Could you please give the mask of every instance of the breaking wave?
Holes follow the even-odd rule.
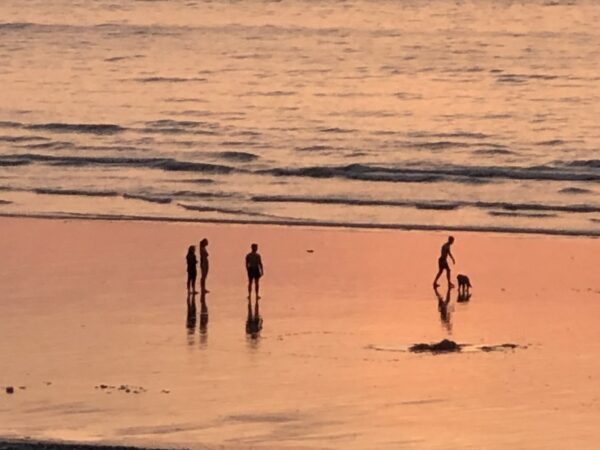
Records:
[[[0,142],[18,143],[27,142],[41,141],[45,141],[49,140],[49,138],[38,136],[0,136]]]
[[[433,200],[429,201],[409,200],[383,200],[325,197],[306,197],[294,196],[276,195],[274,196],[254,196],[250,199],[255,202],[288,203],[333,204],[355,206],[410,207],[420,209],[449,210],[453,210],[465,207],[473,207],[483,209],[502,209],[508,211],[539,211],[562,212],[585,213],[595,213],[600,212],[600,205],[562,205],[523,203],[493,202],[475,201],[453,201],[455,202]]]
[[[214,129],[219,128],[217,124],[210,122],[188,121],[181,121],[169,119],[162,119],[153,121],[146,122],[144,127],[140,131],[144,133],[153,134],[184,134],[207,135],[215,135],[218,133]]]
[[[490,156],[501,155],[513,155],[516,153],[512,151],[507,149],[501,148],[491,148],[489,149],[482,149],[474,150],[473,152],[474,154]]]
[[[172,199],[167,197],[162,197],[154,196],[139,194],[132,194],[124,193],[123,198],[127,199],[131,199],[140,200],[152,203],[163,204],[168,204],[172,202]]]
[[[35,124],[23,125],[23,128],[31,130],[44,130],[56,132],[87,133],[103,135],[101,134],[111,134],[120,133],[126,129],[116,124],[80,124],[58,123],[47,123],[45,124]]]
[[[202,205],[193,205],[178,203],[178,207],[179,206],[187,210],[201,212],[215,212],[224,214],[241,215],[245,216],[264,217],[277,218],[277,216],[251,211],[239,209],[226,208],[210,206]]]
[[[539,227],[535,228],[504,226],[476,225],[472,226],[466,225],[446,225],[403,223],[341,222],[337,221],[290,219],[274,217],[270,217],[252,219],[234,218],[188,218],[164,216],[159,217],[135,214],[126,215],[112,214],[92,214],[63,212],[55,213],[0,213],[0,217],[23,217],[57,219],[115,220],[122,220],[166,222],[214,223],[295,226],[360,229],[408,230],[435,231],[454,231],[519,234],[536,234],[562,236],[584,236],[600,238],[600,232],[596,229],[563,229]],[[186,209],[200,211],[211,211],[215,209],[178,204]],[[234,210],[219,211],[228,214],[237,214],[237,211],[241,214],[248,215],[246,211]],[[591,222],[600,222],[600,219],[592,218]],[[257,215],[251,211],[250,215]]]
[[[334,147],[326,145],[310,145],[312,146],[296,147],[295,150],[303,152],[315,152],[330,151],[335,149]]]
[[[166,171],[181,171],[200,172],[222,174],[230,173],[237,170],[232,167],[205,163],[181,161],[170,158],[133,158],[99,157],[59,156],[36,154],[24,154],[20,155],[8,155],[0,156],[0,166],[5,165],[25,165],[35,163],[46,163],[51,165],[60,166],[82,167],[89,166],[106,166],[135,167],[153,169],[160,169]]]
[[[234,161],[243,162],[250,162],[259,159],[259,156],[255,154],[246,152],[225,151],[223,152],[216,153],[217,156],[223,159]]]
[[[557,214],[539,213],[533,213],[517,212],[495,211],[489,211],[488,214],[492,216],[509,217],[513,217],[536,218],[548,218],[557,217]]]
[[[562,166],[507,167],[497,166],[434,166],[430,168],[410,167],[390,167],[355,164],[344,166],[318,166],[295,168],[279,168],[264,170],[263,173],[279,176],[286,176],[320,178],[340,178],[370,181],[393,182],[436,182],[449,181],[463,183],[479,183],[492,181],[497,179],[526,180],[594,181],[600,181],[600,173],[592,170],[574,170],[589,167],[595,167],[595,163],[600,161],[594,160],[579,163],[572,162]]]
[[[41,188],[37,188],[32,190],[34,192],[39,194],[56,195],[82,196],[103,197],[115,197],[120,195],[119,193],[114,191],[110,191],[98,190],[99,191],[91,190],[65,189]]]
[[[596,169],[600,168],[600,159],[590,159],[588,160],[577,160],[569,161],[565,163],[564,164],[568,166],[575,167],[596,168]]]
[[[456,131],[458,132],[444,133],[439,133],[417,132],[409,132],[407,136],[418,138],[431,138],[429,137],[445,139],[447,138],[454,139],[452,138],[467,139],[487,139],[493,136],[488,134],[476,132],[470,132]]]

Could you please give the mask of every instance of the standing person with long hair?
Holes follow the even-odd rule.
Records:
[[[200,289],[202,293],[206,293],[210,292],[206,289],[206,279],[208,274],[209,268],[209,262],[208,257],[209,255],[206,248],[208,245],[208,240],[205,238],[200,241],[199,245],[200,259],[200,269],[201,273],[200,284]]]
[[[195,288],[195,284],[197,276],[197,269],[196,267],[197,263],[197,259],[195,253],[195,247],[193,246],[189,246],[187,256],[186,254],[187,270],[187,287],[188,293],[196,293]]]

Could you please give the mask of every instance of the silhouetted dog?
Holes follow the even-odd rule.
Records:
[[[457,276],[458,290],[460,294],[460,292],[464,293],[468,293],[470,288],[472,287],[468,276],[462,274],[458,274]]]

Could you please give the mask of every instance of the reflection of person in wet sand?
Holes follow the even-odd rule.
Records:
[[[186,326],[190,335],[194,333],[194,331],[196,324],[196,306],[193,293],[187,293],[187,315]]]
[[[201,335],[206,335],[209,316],[208,315],[208,310],[206,302],[206,292],[201,291],[200,296],[200,304],[201,308],[200,313],[200,322],[199,329]]]
[[[262,329],[263,320],[259,312],[259,302],[260,301],[256,300],[254,314],[252,308],[252,304],[249,299],[247,307],[248,313],[246,323],[246,331],[247,335],[253,339],[259,338],[259,334]]]
[[[197,261],[195,253],[195,248],[193,245],[189,247],[188,252],[186,257],[187,267],[187,275],[188,273],[187,282],[187,289],[189,293],[196,293],[195,288],[195,283],[197,275],[197,268],[196,270]]]
[[[451,252],[450,248],[454,241],[454,237],[449,235],[448,241],[442,246],[441,250],[441,254],[438,260],[439,269],[433,283],[434,287],[439,287],[438,280],[444,270],[446,271],[448,284],[450,288],[455,286],[451,282],[451,273],[450,268],[448,262],[448,257],[450,257],[453,263],[456,263],[454,258]]]
[[[208,244],[208,240],[205,238],[200,241],[199,245],[200,261],[200,269],[201,273],[200,284],[200,291],[202,292],[209,293],[206,289],[206,279],[208,274],[209,268],[208,253],[206,248]]]
[[[259,281],[260,277],[264,274],[263,266],[260,254],[257,253],[258,245],[253,243],[251,246],[251,252],[247,254],[245,261],[247,271],[248,279],[248,299],[252,298],[251,297],[252,282],[254,281],[256,298],[257,300],[260,298],[259,293]]]
[[[451,291],[450,287],[447,288],[446,297],[444,298],[435,286],[434,289],[438,302],[438,310],[440,315],[440,319],[443,325],[447,330],[450,334],[452,331],[451,312],[449,308]]]

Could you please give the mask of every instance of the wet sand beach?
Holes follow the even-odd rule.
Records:
[[[250,448],[451,449],[594,449],[600,437],[599,352],[600,283],[597,275],[600,241],[594,238],[457,232],[453,252],[457,260],[455,273],[468,273],[474,287],[469,302],[457,302],[455,288],[443,312],[431,285],[446,232],[324,229],[300,227],[1,218],[0,223],[0,289],[0,436],[6,439],[24,438],[140,446],[242,449]],[[210,294],[194,297],[195,311],[187,315],[185,260],[186,248],[205,237],[209,238],[210,271],[207,284]],[[263,328],[252,336],[247,334],[248,309],[244,257],[253,241],[258,243],[265,267],[259,313]],[[460,352],[448,354],[414,353],[407,351],[413,344],[437,342],[447,338],[464,345]],[[492,347],[513,343],[517,348]],[[445,280],[439,290],[445,300]]]

